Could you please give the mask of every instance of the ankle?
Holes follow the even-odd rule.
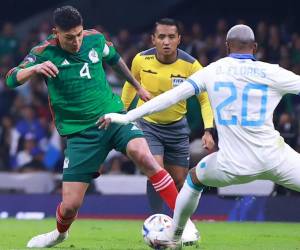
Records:
[[[170,235],[170,238],[176,241],[179,241],[181,239],[184,229],[185,228],[177,227],[175,228],[173,228],[172,231],[171,230],[169,237]]]
[[[69,230],[68,230],[64,232],[60,232],[57,228],[53,231],[55,231],[55,235],[56,234],[59,236],[63,236],[67,235]]]

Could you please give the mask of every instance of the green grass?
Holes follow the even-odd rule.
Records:
[[[196,224],[202,236],[202,241],[198,247],[194,246],[183,248],[189,250],[195,249],[200,250],[293,250],[300,249],[300,223],[222,223],[198,222]],[[112,220],[78,220],[73,225],[69,239],[53,249],[84,250],[92,249],[111,250],[150,250],[143,241],[141,234],[142,221],[132,221],[126,220],[122,221]],[[32,236],[52,230],[55,224],[54,219],[40,220],[42,221],[6,219],[8,220],[0,220],[0,250],[17,249],[25,249],[26,243]]]

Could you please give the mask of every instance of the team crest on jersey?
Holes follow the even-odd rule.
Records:
[[[89,56],[88,54],[90,61],[91,59],[92,63],[96,63],[99,61],[99,57],[98,54],[94,48],[91,50],[90,49]]]
[[[36,60],[36,56],[32,54],[28,55],[27,55],[24,60],[23,63],[21,63],[19,67],[22,68],[24,68],[27,64],[32,63],[34,63]]]
[[[29,61],[27,62],[32,63],[36,61],[36,56],[32,54],[28,55],[27,55],[24,60],[25,61]]]

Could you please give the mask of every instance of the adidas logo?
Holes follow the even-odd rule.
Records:
[[[131,129],[132,130],[139,130],[139,128],[135,125],[133,125]]]
[[[69,164],[69,158],[65,157],[63,165],[63,168],[68,168]]]
[[[61,65],[69,65],[70,64],[67,60],[66,58],[62,63]]]

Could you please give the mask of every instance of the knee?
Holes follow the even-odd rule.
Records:
[[[144,158],[145,158],[146,154],[140,147],[134,146],[135,147],[131,147],[128,151],[129,157],[130,155],[132,159],[138,163],[139,163],[143,162]]]
[[[139,155],[137,155],[136,161],[137,159],[137,164],[145,175],[149,177],[150,176],[158,172],[158,171],[162,169],[161,167],[156,161],[150,152],[148,153],[142,152],[141,151]]]
[[[150,152],[149,150],[146,150],[143,148],[137,146],[135,147],[131,147],[128,152],[129,155],[136,164],[140,167],[153,167],[157,164],[154,158]]]

